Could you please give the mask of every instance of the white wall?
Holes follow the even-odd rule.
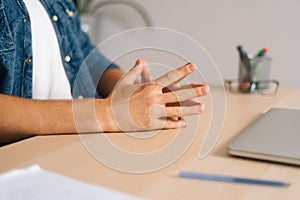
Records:
[[[238,55],[236,49],[236,44],[244,44],[249,52],[255,53],[260,47],[267,46],[270,50],[270,55],[273,59],[271,77],[279,80],[282,86],[289,87],[296,87],[300,89],[300,0],[254,0],[250,1],[238,0],[216,1],[218,0],[163,0],[159,1],[149,0],[142,0],[137,1],[146,8],[152,17],[155,26],[173,29],[184,33],[190,36],[205,47],[218,66],[224,79],[237,78],[237,69]],[[143,22],[138,15],[133,9],[123,6],[110,6],[99,11],[104,14],[102,38],[103,39],[122,30],[143,26]],[[201,67],[201,62],[197,64]]]

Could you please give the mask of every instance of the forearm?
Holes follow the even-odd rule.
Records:
[[[24,138],[35,135],[42,134],[68,133],[76,132],[72,116],[72,101],[43,101],[27,99],[9,96],[0,94],[0,122],[1,120],[0,129],[0,139],[1,143],[8,142]]]
[[[35,100],[9,96],[0,94],[0,143],[6,143],[37,135],[56,134],[77,133],[73,112],[73,105],[71,100]],[[109,113],[108,104],[102,99],[97,99],[96,101],[97,109],[101,110],[101,114],[96,115],[101,123],[101,128],[96,124],[89,123],[87,122],[82,131],[87,132],[95,132],[110,131],[112,125]],[[77,108],[77,117],[84,112],[87,104],[94,104],[94,99],[86,99],[82,100],[78,100],[82,106]]]
[[[115,85],[120,79],[124,74],[124,72],[117,68],[112,68],[105,71],[100,79],[100,80],[97,87],[98,91],[101,95],[103,97],[105,97],[109,95],[113,89]]]

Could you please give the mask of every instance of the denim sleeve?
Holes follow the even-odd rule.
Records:
[[[120,67],[110,61],[103,55],[102,55],[96,47],[96,46],[92,44],[88,35],[81,29],[81,24],[79,16],[78,14],[76,21],[77,25],[76,28],[76,34],[78,37],[80,41],[81,45],[81,49],[83,52],[85,57],[90,57],[91,52],[94,58],[95,56],[95,60],[94,62],[98,61],[101,68],[102,67],[106,67],[106,69],[113,68],[118,68]]]
[[[80,69],[78,72],[77,79],[81,80],[81,85],[87,85],[88,80],[87,80],[88,73],[94,85],[97,86],[98,82],[100,79],[102,75],[107,69],[114,68],[119,68],[119,66],[118,66],[109,60],[103,55],[102,55],[96,47],[92,44],[88,35],[81,29],[81,24],[80,19],[77,15],[76,17],[76,21],[75,34],[77,35],[79,43],[80,43],[81,50],[85,59],[82,64]],[[77,91],[83,91],[84,88],[78,84],[74,87],[80,88],[82,88]],[[97,97],[101,96],[101,94],[96,94],[96,98]],[[89,95],[84,95],[86,96],[90,96],[93,94],[87,94]],[[76,97],[76,92],[74,94]]]

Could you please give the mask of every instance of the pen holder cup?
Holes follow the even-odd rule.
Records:
[[[244,93],[267,93],[274,89],[273,86],[273,82],[270,78],[271,65],[272,59],[269,57],[256,57],[252,59],[249,59],[249,62],[247,63],[240,61],[239,64],[238,83],[237,87],[239,92]],[[278,84],[275,84],[277,89]]]

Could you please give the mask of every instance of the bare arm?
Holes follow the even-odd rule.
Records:
[[[72,101],[68,100],[35,100],[16,97],[0,94],[0,143],[8,143],[36,135],[71,133],[77,133],[75,123],[73,118]],[[125,74],[120,70],[116,68],[112,68],[105,72],[99,82],[98,88],[103,96],[107,96],[113,88],[118,80]],[[86,130],[88,132],[102,131],[93,126]],[[101,99],[96,100],[100,106],[104,104]],[[104,109],[100,109],[104,116]],[[84,100],[88,102],[93,100]]]
[[[77,132],[73,116],[72,101],[64,100],[35,100],[16,97],[0,94],[0,143],[7,143],[22,139],[36,135],[70,133],[75,133]],[[105,71],[99,82],[98,89],[101,94],[105,97],[110,93],[117,82],[124,74],[120,69],[112,68]],[[89,128],[88,132],[102,131],[94,127]],[[104,104],[101,99],[96,100],[100,106]],[[84,100],[88,102],[92,100]]]
[[[0,122],[1,120],[0,129],[0,139],[1,143],[5,143],[10,142],[32,136],[38,134],[45,134],[49,133],[53,134],[58,133],[74,133],[76,132],[72,117],[72,101],[43,101],[27,99],[0,94]]]
[[[115,85],[118,81],[124,74],[124,72],[117,68],[112,68],[107,70],[103,73],[103,74],[101,78],[97,87],[98,92],[100,93],[102,97],[107,97],[111,92]]]
[[[16,97],[0,94],[0,144],[7,143],[37,135],[78,133],[77,131],[74,120],[72,104],[74,103],[70,100],[35,100]],[[115,128],[111,128],[113,120],[108,117],[110,113],[109,105],[105,99],[86,99],[82,100],[76,100],[84,105],[91,103],[96,104],[98,109],[102,114],[97,115],[97,119],[101,122],[101,127],[86,123],[85,132],[97,132],[108,131]]]

